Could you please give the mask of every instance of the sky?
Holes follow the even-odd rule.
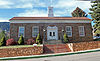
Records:
[[[68,0],[51,0],[53,1],[49,0],[0,0],[0,22],[9,22],[9,18],[10,19],[13,17],[47,17],[48,15],[47,10],[48,6],[53,6],[54,10],[54,16],[57,17],[57,16],[62,17],[67,17],[71,16],[71,12],[74,10],[75,10],[76,7],[79,7],[80,8],[88,14],[89,11],[90,13],[89,8],[91,8],[91,4],[90,1],[82,1]],[[90,15],[87,17],[91,18]]]

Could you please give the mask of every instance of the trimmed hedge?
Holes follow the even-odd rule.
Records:
[[[6,46],[6,40],[4,36],[3,36],[0,41],[0,46]]]
[[[64,41],[66,44],[69,40],[67,34],[65,32],[64,37]]]
[[[41,44],[42,42],[42,40],[40,35],[39,33],[36,39],[36,43],[38,44]]]
[[[24,39],[22,35],[21,35],[18,41],[19,46],[20,45],[24,45]]]

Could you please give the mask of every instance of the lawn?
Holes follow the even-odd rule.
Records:
[[[28,47],[35,47],[32,45],[16,45],[12,46],[1,46],[0,49],[7,48],[17,48]]]

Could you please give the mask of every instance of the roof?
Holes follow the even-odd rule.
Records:
[[[14,17],[9,20],[92,20],[86,17]]]

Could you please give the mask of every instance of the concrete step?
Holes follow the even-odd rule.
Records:
[[[67,44],[54,44],[50,45],[46,44],[45,46],[44,44],[43,50],[44,48],[44,53],[57,53],[70,52],[71,51]]]
[[[60,40],[48,40],[43,43],[45,44],[65,44]]]

